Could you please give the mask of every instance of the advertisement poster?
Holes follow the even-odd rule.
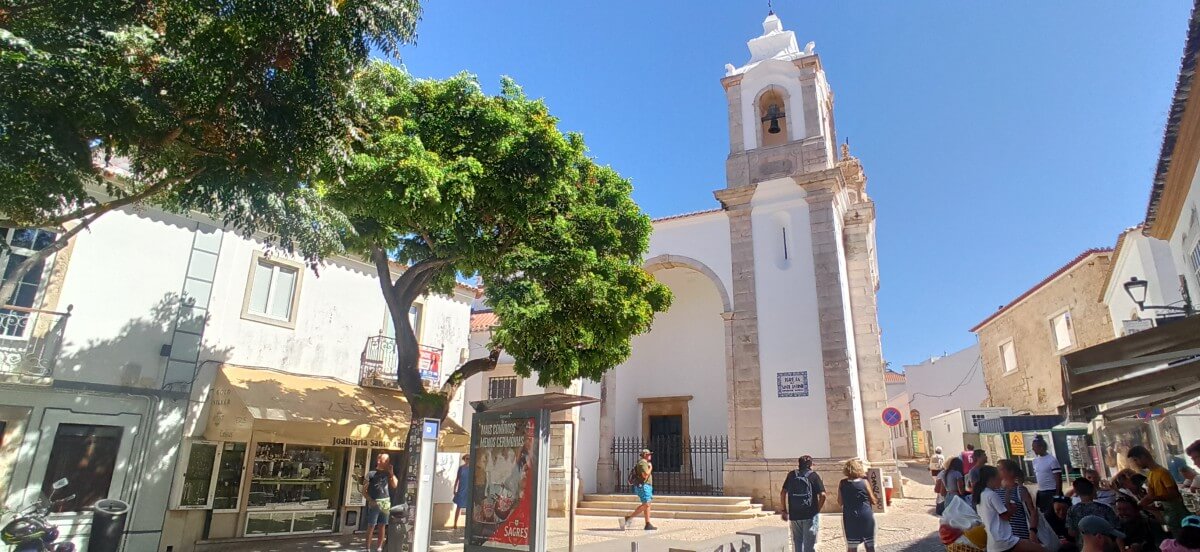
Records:
[[[468,511],[467,543],[470,548],[490,550],[516,550],[533,552],[539,505],[539,464],[542,460],[539,412],[524,412],[492,416],[478,415],[474,425],[470,475],[471,480]]]

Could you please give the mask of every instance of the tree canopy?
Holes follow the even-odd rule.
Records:
[[[62,246],[77,230],[108,210],[147,201],[178,210],[196,210],[244,231],[267,231],[277,246],[298,252],[313,264],[323,255],[340,251],[346,221],[319,201],[316,192],[305,184],[319,170],[338,171],[349,154],[351,81],[374,50],[392,54],[414,35],[420,7],[417,0],[242,1],[170,0],[147,2],[135,0],[16,0],[0,4],[0,216],[0,225],[59,228]],[[129,170],[105,175],[107,163],[116,160]]]
[[[401,360],[401,385],[410,396],[422,393],[415,369],[415,340],[407,319],[408,305],[427,290],[448,290],[458,274],[477,275],[483,282],[489,303],[501,321],[491,337],[494,350],[504,350],[516,359],[516,371],[526,377],[536,370],[541,384],[568,384],[577,377],[596,379],[628,357],[631,337],[649,329],[654,314],[669,307],[671,293],[640,266],[652,231],[650,221],[631,198],[632,185],[610,168],[599,166],[587,156],[581,135],[562,133],[543,102],[527,98],[514,82],[504,79],[499,95],[487,95],[473,76],[463,74],[444,80],[417,80],[389,64],[373,63],[356,78],[359,143],[343,178],[324,181],[326,196],[349,218],[356,232],[349,245],[375,259],[397,332],[401,358],[411,346],[412,366]],[[445,399],[475,370],[458,370],[442,390]],[[388,271],[389,259],[409,267],[394,283]]]

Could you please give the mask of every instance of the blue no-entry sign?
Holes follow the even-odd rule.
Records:
[[[892,427],[899,425],[902,420],[902,413],[897,408],[889,407],[882,411],[882,420],[887,426]]]

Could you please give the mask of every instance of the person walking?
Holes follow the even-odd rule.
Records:
[[[961,458],[956,456],[950,460],[940,476],[941,486],[941,492],[944,497],[941,507],[943,509],[949,506],[950,501],[956,497],[965,498],[967,495],[964,482],[964,475],[962,469],[962,462]],[[938,511],[939,516],[943,511]]]
[[[860,544],[865,545],[866,552],[874,552],[875,522],[873,508],[878,502],[866,478],[866,469],[860,459],[853,458],[845,462],[843,469],[844,478],[839,482],[838,493],[838,503],[842,507],[843,519],[843,529],[846,540],[848,552],[856,552]]]
[[[994,466],[979,466],[978,482],[972,493],[974,503],[987,533],[986,552],[1041,552],[1045,549],[1038,543],[1028,539],[1021,539],[1014,534],[1010,521],[1012,517],[1022,505],[1005,500],[1002,494],[1002,480],[998,471]]]
[[[1002,491],[1005,502],[1018,504],[1018,508],[1010,516],[1009,521],[1014,535],[1021,539],[1027,539],[1040,544],[1038,536],[1038,526],[1039,520],[1033,499],[1024,485],[1025,475],[1019,464],[1015,461],[1008,459],[1002,459],[996,464],[1002,481]]]
[[[1142,446],[1136,446],[1129,449],[1127,457],[1136,468],[1147,471],[1146,494],[1139,502],[1140,508],[1149,508],[1158,503],[1163,513],[1163,519],[1173,536],[1177,536],[1181,528],[1181,520],[1189,514],[1175,480],[1167,469],[1159,465],[1154,459],[1149,450]]]
[[[643,448],[639,459],[629,475],[628,481],[633,487],[634,494],[638,497],[640,504],[631,514],[621,519],[621,526],[623,530],[628,528],[634,518],[640,513],[644,516],[645,524],[643,529],[648,531],[658,529],[650,522],[653,497],[653,476],[652,451]]]
[[[780,503],[784,508],[781,519],[789,522],[795,552],[814,552],[819,530],[819,514],[825,504],[827,495],[821,478],[812,468],[812,456],[805,455],[798,458],[798,468],[787,474],[780,495]]]
[[[1117,530],[1112,523],[1102,517],[1096,516],[1086,516],[1079,521],[1079,529],[1082,536],[1082,552],[1119,552],[1118,541],[1125,538],[1125,534]]]
[[[363,493],[368,499],[368,508],[366,516],[366,524],[367,528],[366,545],[367,552],[373,552],[373,538],[378,528],[378,550],[382,552],[385,548],[388,518],[391,507],[391,494],[398,486],[398,479],[390,462],[390,455],[386,453],[377,454],[375,469],[369,472],[364,484]]]
[[[470,454],[463,454],[456,478],[453,490],[453,501],[455,508],[454,522],[453,527],[457,529],[459,516],[468,507],[468,490],[470,486],[469,475],[469,470]]]
[[[1048,443],[1039,435],[1033,439],[1032,448],[1035,454],[1032,464],[1037,486],[1036,505],[1039,511],[1049,516],[1053,507],[1054,497],[1062,495],[1062,478],[1063,470],[1061,465],[1055,456],[1048,454]]]
[[[930,474],[935,478],[940,474],[944,467],[946,460],[945,456],[943,454],[943,450],[940,446],[935,448],[934,453],[930,458],[929,465]]]

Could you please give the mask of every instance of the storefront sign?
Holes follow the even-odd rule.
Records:
[[[535,552],[541,537],[537,535],[540,503],[545,492],[545,482],[539,480],[543,472],[542,443],[548,422],[545,412],[532,411],[491,415],[483,414],[476,415],[472,436],[469,501],[466,534],[467,550],[516,550]]]
[[[1009,440],[1009,445],[1011,457],[1018,458],[1024,457],[1026,455],[1026,451],[1023,434],[1018,432],[1013,432],[1008,434]]]
[[[797,372],[787,372],[777,373],[777,398],[804,397],[809,396],[808,371],[799,371]]]
[[[334,437],[331,441],[331,446],[354,447],[381,448],[390,448],[394,449],[401,448],[403,443],[403,439],[399,438],[389,442],[381,440],[367,439],[361,439],[345,437]]]
[[[926,452],[925,438],[925,431],[915,430],[911,432],[912,442],[912,449],[915,454],[922,454]]]

